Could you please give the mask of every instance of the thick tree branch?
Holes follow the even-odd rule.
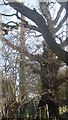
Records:
[[[45,40],[46,38],[46,41],[50,49],[57,55],[59,59],[63,61],[68,65],[68,53],[61,48],[56,42],[49,29],[48,28],[48,27],[45,22],[45,21],[41,15],[37,12],[28,8],[22,4],[20,3],[15,2],[11,2],[8,4],[23,15],[30,19],[34,22],[35,22],[38,27],[40,30],[44,38]]]

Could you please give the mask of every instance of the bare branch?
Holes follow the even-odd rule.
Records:
[[[34,54],[30,53],[26,50],[22,52],[25,52],[25,54],[29,59],[34,60],[40,62],[41,62],[42,58],[41,55],[36,54],[38,55],[32,55]],[[14,49],[12,50],[16,50],[20,52],[21,54],[22,50],[21,52],[21,47],[17,46],[13,44],[5,38],[3,36],[2,41],[2,42],[7,43],[5,44],[12,48]]]
[[[55,25],[57,23],[60,17],[61,12],[63,11],[63,7],[61,6],[58,12],[56,18],[51,22]]]
[[[49,29],[45,22],[45,21],[41,15],[37,12],[28,8],[24,5],[21,3],[14,2],[10,2],[9,5],[19,12],[23,15],[27,17],[32,20],[32,21],[36,23],[36,24],[40,30],[49,47],[58,57],[59,59],[63,61],[68,65],[68,53],[61,48],[56,42]]]
[[[11,28],[11,29],[15,28],[19,26],[18,24],[12,25],[7,24],[9,23],[2,23],[2,27]]]
[[[7,45],[15,50],[20,51],[21,51],[20,47],[17,46],[13,44],[5,38],[3,36],[1,40],[3,40],[1,41],[7,44],[5,45]]]
[[[61,47],[64,47],[68,45],[68,36],[64,42],[63,41],[61,45],[63,46]]]
[[[15,15],[17,14],[12,14],[10,15],[6,14],[2,14],[2,16],[6,16],[10,17]]]
[[[65,13],[65,15],[56,28],[54,28],[55,32],[55,33],[61,28],[63,24],[66,20],[67,19],[67,15]]]

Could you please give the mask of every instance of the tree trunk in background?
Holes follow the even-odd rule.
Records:
[[[45,44],[43,44],[43,53],[42,58],[43,56],[43,61],[41,63],[41,75],[40,73],[41,78],[42,90],[42,95],[43,99],[42,97],[41,101],[44,100],[46,104],[47,103],[48,104],[49,116],[49,120],[51,120],[51,117],[55,116],[57,119],[58,120],[59,112],[59,100],[58,102],[59,98],[58,99],[57,95],[56,93],[59,91],[54,90],[57,88],[54,88],[54,82],[58,79],[56,78],[57,72],[57,71],[59,68],[59,66],[57,62],[55,57],[53,55],[49,49],[48,50]],[[43,105],[41,103],[43,102],[38,103],[40,104],[41,107]],[[44,93],[44,97],[43,95]],[[46,92],[48,93],[45,93]]]
[[[1,112],[1,107],[2,103],[1,104],[2,100],[2,74],[0,70],[0,110]],[[0,39],[2,39],[2,17],[0,13]],[[0,120],[1,118],[1,113],[0,114]]]
[[[0,120],[1,118],[1,113],[2,101],[2,74],[0,70]]]
[[[2,17],[0,12],[0,39],[2,39]]]
[[[20,61],[20,76],[19,80],[20,79],[19,84],[20,96],[22,100],[25,95],[26,97],[26,90],[25,83],[26,79],[25,74],[25,29],[21,21],[21,25],[20,28],[21,26],[21,31],[20,44],[21,48]]]

